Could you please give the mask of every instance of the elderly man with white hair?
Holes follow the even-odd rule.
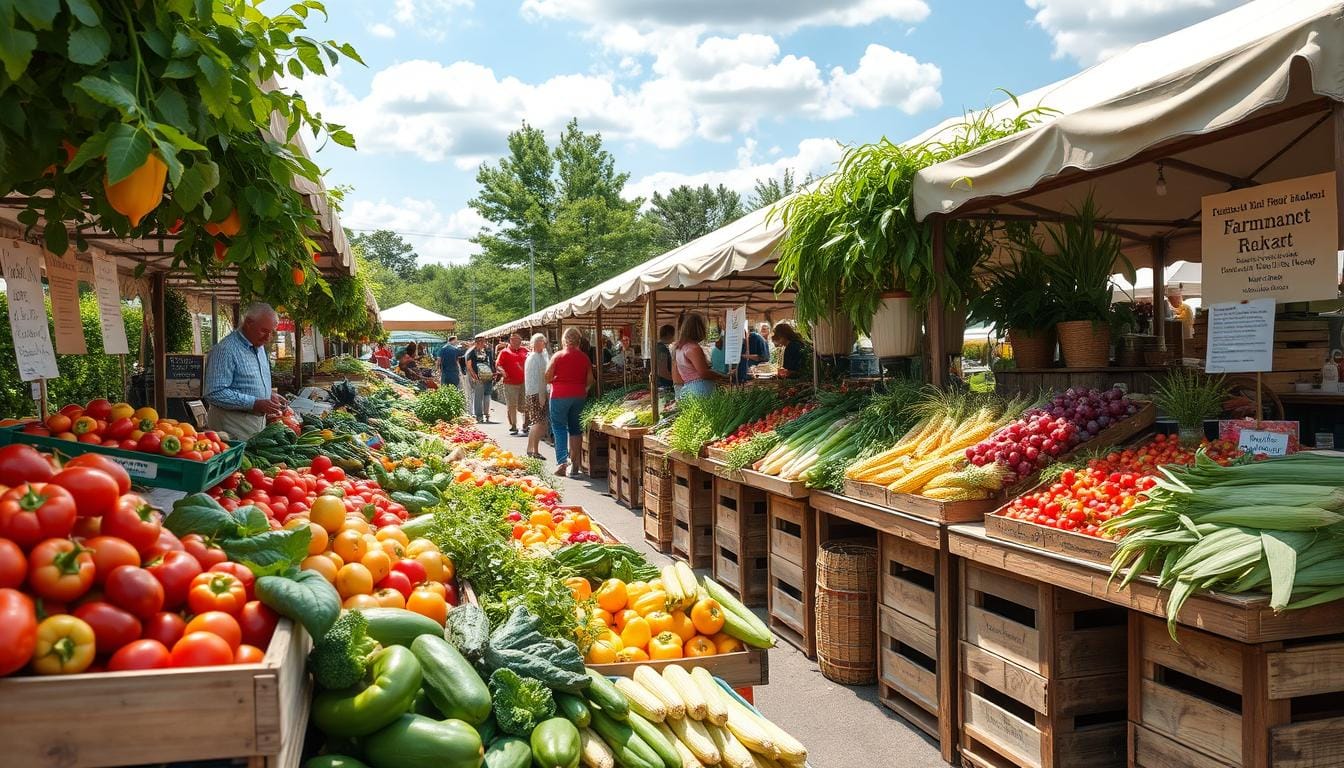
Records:
[[[278,324],[278,315],[270,305],[258,302],[247,307],[242,316],[240,326],[213,346],[207,359],[203,382],[204,398],[209,406],[208,422],[211,429],[227,433],[230,438],[237,440],[247,439],[265,428],[266,416],[279,415],[287,404],[284,398],[272,392],[270,366],[265,347],[274,335]]]

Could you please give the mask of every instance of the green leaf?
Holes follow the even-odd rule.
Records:
[[[89,75],[80,79],[75,86],[97,102],[118,109],[124,117],[129,115],[138,109],[138,104],[134,95],[128,89],[113,81]]]
[[[198,46],[194,40],[184,32],[178,30],[175,34],[171,44],[171,53],[173,57],[185,57],[199,50]]]
[[[101,24],[101,18],[96,8],[86,0],[66,0],[66,4],[73,16],[84,25],[89,26],[96,26]]]
[[[68,247],[68,233],[63,222],[49,222],[44,229],[44,243],[47,250],[54,254],[64,254]]]
[[[223,68],[213,59],[205,54],[197,58],[196,62],[201,74],[196,80],[200,88],[201,97],[211,115],[215,117],[221,117],[228,108],[230,103],[230,93],[228,77]]]
[[[139,38],[156,54],[161,58],[165,59],[170,58],[172,54],[170,42],[164,34],[156,29],[149,29]]]
[[[180,130],[172,125],[164,123],[153,123],[152,127],[174,146],[181,149],[195,151],[205,151],[207,148],[193,140]]]
[[[347,43],[343,43],[337,47],[342,53],[351,59],[362,65],[366,64],[365,63],[351,44]]]
[[[161,158],[167,167],[169,183],[175,185],[180,181],[184,167],[178,156],[178,151],[172,144],[156,136],[153,142]]]
[[[68,52],[71,62],[92,66],[104,62],[110,50],[110,39],[106,30],[100,26],[80,27],[70,32],[68,40]]]
[[[243,563],[258,576],[277,575],[282,574],[298,566],[307,556],[307,552],[312,533],[307,526],[286,530],[270,530],[244,538],[224,539],[219,544],[231,561]]]
[[[112,128],[107,147],[108,178],[110,183],[116,183],[126,178],[145,163],[151,148],[151,142],[145,132],[132,125],[122,124]]]
[[[290,75],[295,78],[302,78],[304,75],[304,70],[302,64],[296,59],[291,59],[286,62],[286,67]]]
[[[302,624],[311,637],[321,638],[335,621],[341,610],[341,600],[338,592],[319,572],[310,570],[297,572],[291,576],[268,575],[258,577],[255,586],[256,596],[263,603],[277,612]]]
[[[44,31],[52,29],[53,22],[60,9],[60,0],[12,0],[13,7],[35,30]]]
[[[162,526],[179,537],[194,533],[199,534],[206,538],[233,537],[237,535],[239,530],[239,520],[221,506],[210,495],[198,493],[186,497],[175,502],[171,513],[164,518]]]
[[[199,70],[191,61],[184,59],[174,59],[168,63],[163,72],[162,77],[165,79],[184,79],[193,77],[197,74]]]
[[[343,130],[335,130],[330,135],[331,140],[339,145],[353,149],[355,148],[355,139],[353,135],[347,131]]]
[[[11,80],[19,80],[25,72],[30,62],[37,43],[37,37],[31,32],[16,29],[11,23],[0,23],[0,61],[4,64],[6,73]]]
[[[172,87],[163,87],[156,96],[153,105],[153,110],[162,121],[173,127],[183,127],[191,125],[191,114],[185,99],[179,91]]]
[[[326,66],[318,49],[310,44],[300,44],[297,50],[298,57],[309,70],[319,75],[325,74]]]
[[[230,514],[236,520],[240,537],[250,537],[270,530],[269,522],[265,514],[259,509],[251,504],[234,509]]]

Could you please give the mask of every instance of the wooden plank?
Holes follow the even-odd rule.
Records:
[[[921,622],[915,618],[888,607],[879,605],[879,631],[889,637],[913,648],[922,654],[936,661],[938,657],[936,634],[932,627]]]
[[[811,507],[840,518],[866,526],[882,533],[917,543],[931,549],[938,548],[941,534],[940,527],[935,523],[926,519],[905,515],[881,505],[859,501],[829,492],[815,491],[810,496]]]
[[[1041,610],[1042,606],[1039,584],[1023,580],[1004,573],[996,573],[983,568],[969,565],[966,568],[964,588],[969,592],[973,591],[995,596],[1033,611]]]
[[[1054,677],[1061,679],[1124,671],[1127,665],[1126,652],[1127,642],[1126,627],[1123,623],[1112,626],[1055,632]]]
[[[888,569],[884,571],[880,587],[880,603],[900,611],[929,626],[933,626],[936,622],[937,601],[935,591],[890,573],[891,562],[887,562]]]
[[[1268,694],[1270,699],[1282,699],[1328,693],[1344,694],[1344,642],[1331,642],[1290,648],[1267,653],[1268,683]]]
[[[960,648],[961,656],[961,670],[968,676],[1022,703],[1043,714],[1048,714],[1048,684],[1044,677],[984,649],[963,641]]]
[[[1131,765],[1135,768],[1234,768],[1230,764],[1211,758],[1192,749],[1177,741],[1135,723],[1129,723],[1130,741],[1133,752]]]
[[[1039,768],[1042,764],[1041,733],[1038,728],[968,689],[964,693],[964,709],[963,728],[967,733],[983,743],[1028,768]]]
[[[1140,619],[1142,630],[1142,658],[1146,662],[1169,668],[1237,694],[1243,692],[1243,662],[1244,646],[1207,634],[1190,632],[1180,636],[1180,642],[1173,641],[1166,630],[1165,624],[1150,618]]]
[[[1270,762],[1273,768],[1318,768],[1344,765],[1344,716],[1279,726],[1270,730]]]
[[[992,538],[1013,541],[1027,546],[1058,553],[1070,558],[1109,565],[1118,545],[1115,541],[1045,526],[1004,516],[1001,509],[984,517],[985,533]]]
[[[940,755],[945,762],[952,762],[957,756],[961,708],[960,683],[961,679],[956,661],[960,627],[956,596],[960,594],[960,568],[953,566],[946,529],[940,529],[940,542],[935,574],[935,594],[943,599],[936,600],[936,629],[938,641],[938,663],[939,737]]]
[[[1199,698],[1150,680],[1144,680],[1141,687],[1141,721],[1144,726],[1183,743],[1205,754],[1238,766],[1242,759],[1242,720],[1240,715]]]
[[[936,546],[937,542],[933,542],[935,546],[931,547],[916,544],[904,538],[891,534],[882,534],[882,556],[886,559],[893,560],[905,566],[931,575],[935,573],[938,553]]]
[[[811,492],[803,481],[788,481],[778,477],[743,469],[741,473],[743,482],[751,486],[773,494],[796,499],[807,498]]]
[[[935,673],[888,648],[883,648],[879,660],[879,675],[881,682],[893,688],[928,712],[936,715],[938,710],[937,677]]]
[[[1040,633],[1035,629],[973,606],[968,606],[963,610],[962,619],[963,640],[976,646],[993,652],[1033,670],[1039,670],[1042,660]]]
[[[1126,722],[1121,720],[1116,722],[1089,726],[1075,731],[1057,732],[1053,733],[1054,766],[1087,766],[1091,768],[1120,767],[1126,764]]]
[[[1067,720],[1078,716],[1114,713],[1117,722],[1124,722],[1127,699],[1126,672],[1122,670],[1117,672],[1070,678],[1052,678],[1049,682],[1048,698],[1052,711],[1047,714],[1057,721],[1055,725],[1064,725]]]

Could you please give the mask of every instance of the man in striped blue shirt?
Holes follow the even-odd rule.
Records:
[[[244,440],[260,432],[265,426],[267,416],[279,415],[287,403],[284,398],[272,392],[270,366],[264,345],[274,336],[279,316],[269,304],[253,303],[243,314],[240,327],[219,341],[209,352],[204,377],[204,398],[210,407],[208,421],[211,429],[226,433],[231,439]]]

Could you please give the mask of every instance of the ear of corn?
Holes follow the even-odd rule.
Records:
[[[704,720],[707,714],[707,706],[699,688],[684,668],[673,664],[665,667],[663,671],[663,677],[684,703],[687,716],[697,721]]]
[[[583,727],[579,729],[580,739],[580,756],[582,764],[588,768],[615,768],[615,756],[605,742],[593,731],[587,727]]]
[[[722,757],[712,738],[701,722],[690,717],[670,719],[666,721],[678,740],[688,748],[697,760],[706,765],[718,765],[721,761]]]
[[[670,727],[665,723],[655,723],[654,725],[666,740],[671,744],[681,758],[682,768],[699,768],[703,765],[686,744],[681,741]]]
[[[678,694],[656,670],[646,665],[638,665],[635,670],[632,678],[648,691],[658,697],[664,705],[667,717],[674,718],[685,717],[686,713],[685,705]]]
[[[721,726],[725,725],[728,719],[728,713],[721,689],[707,670],[701,667],[696,667],[691,670],[692,681],[699,687],[706,704],[706,720],[714,725]]]
[[[659,697],[648,690],[638,682],[630,678],[616,678],[615,685],[626,699],[632,709],[648,720],[661,723],[667,716],[667,709]]]

